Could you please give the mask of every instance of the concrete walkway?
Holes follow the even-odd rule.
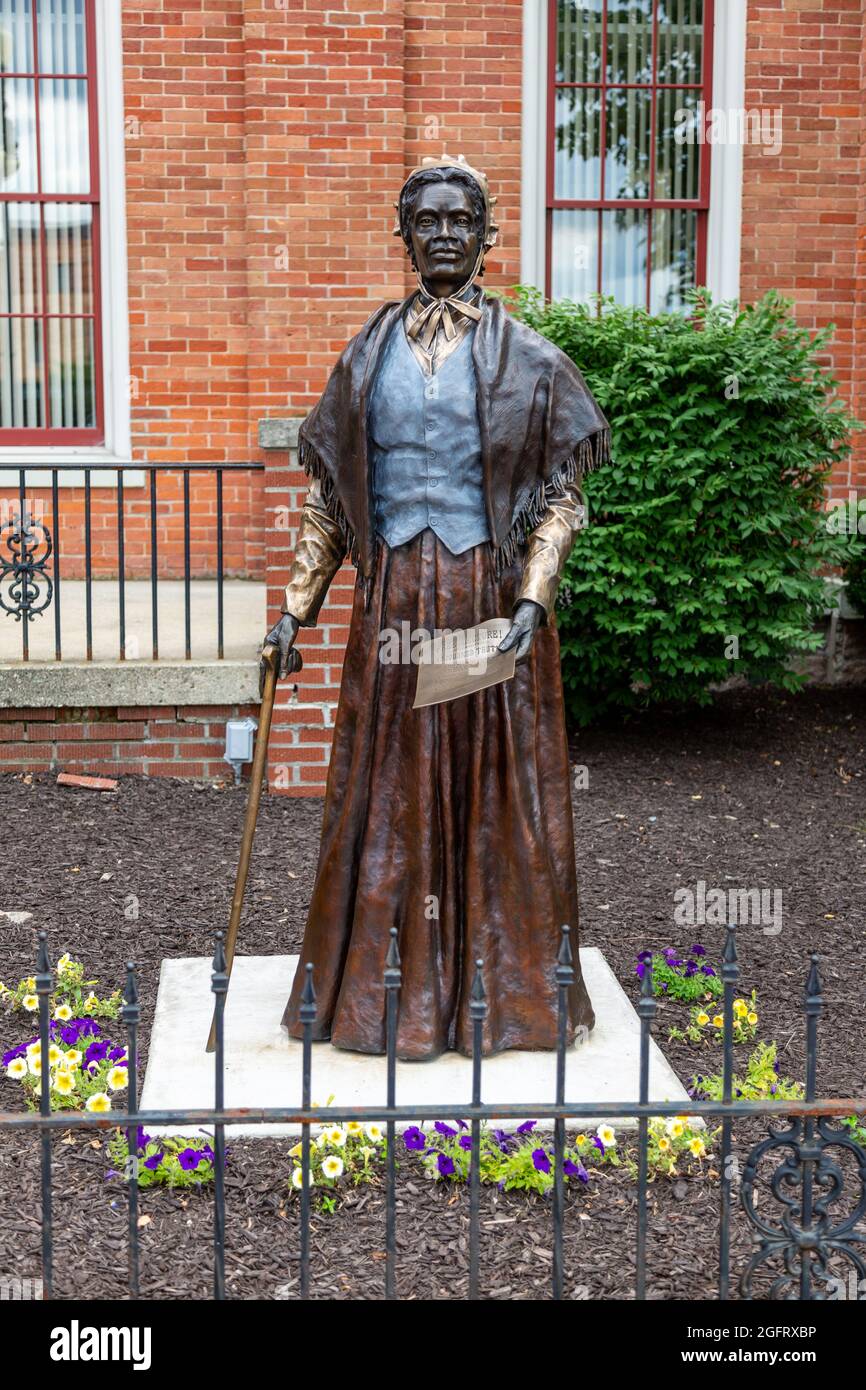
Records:
[[[224,584],[224,656],[227,661],[257,661],[260,645],[266,630],[266,586],[258,581],[226,580]],[[116,663],[119,652],[119,586],[117,580],[94,580],[92,584],[93,626],[93,662]],[[127,581],[125,587],[126,629],[126,661],[148,662],[152,659],[151,588],[149,581]],[[184,581],[160,581],[158,585],[159,660],[177,661],[185,658]],[[194,580],[191,584],[192,660],[211,661],[217,659],[217,583],[212,580]],[[61,633],[63,662],[86,660],[86,584],[82,581],[63,581],[61,587]],[[30,661],[53,662],[55,657],[55,619],[53,605],[29,624]],[[0,610],[0,665],[21,664],[22,646],[22,625]]]

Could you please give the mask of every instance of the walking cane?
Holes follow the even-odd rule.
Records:
[[[275,698],[280,658],[279,647],[266,643],[262,655],[266,668],[259,715],[259,726],[256,739],[242,839],[225,947],[227,975],[231,973],[261,794],[262,784],[265,774],[268,742]],[[214,1010],[206,1051],[210,1053],[214,1051],[216,1035],[216,1014]]]

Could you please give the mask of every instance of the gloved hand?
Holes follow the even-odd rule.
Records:
[[[517,605],[513,617],[512,626],[497,650],[506,652],[516,647],[516,659],[519,664],[526,659],[531,649],[535,634],[544,616],[544,609],[532,600],[523,600]]]
[[[299,621],[290,614],[283,614],[279,621],[267,634],[264,640],[264,645],[276,646],[279,650],[279,661],[278,676],[282,677],[299,672],[303,665],[301,653],[293,648],[300,626]],[[260,695],[263,690],[267,667],[263,659],[260,665]]]

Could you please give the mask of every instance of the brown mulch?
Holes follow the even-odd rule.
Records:
[[[866,938],[866,702],[861,689],[810,690],[796,696],[756,691],[727,692],[708,710],[648,717],[575,735],[572,758],[589,770],[589,787],[575,792],[576,846],[582,894],[581,943],[600,947],[627,991],[636,998],[635,953],[649,946],[704,944],[713,959],[722,949],[722,928],[674,926],[674,894],[678,886],[781,888],[784,914],[781,934],[746,925],[738,931],[743,992],[759,989],[762,1038],[777,1040],[784,1073],[803,1079],[803,991],[810,950],[820,951],[824,999],[818,1072],[819,1093],[842,1096],[866,1092],[863,949]],[[122,778],[116,793],[59,787],[51,776],[0,776],[6,832],[0,847],[0,912],[30,911],[27,924],[0,917],[0,979],[15,980],[34,966],[36,928],[48,929],[54,958],[66,948],[109,988],[122,984],[124,962],[134,957],[140,972],[143,1062],[163,957],[210,954],[213,931],[227,920],[244,808],[244,792],[156,779]],[[297,1203],[286,1196],[286,1142],[271,1139],[234,1141],[227,1170],[229,1296],[246,1299],[295,1297],[298,1273]],[[71,1136],[54,1144],[57,1295],[123,1297],[126,1277],[125,1193],[121,1183],[107,1181],[101,1141]],[[244,953],[271,954],[298,949],[315,869],[321,802],[272,796],[263,799],[240,939]],[[400,1160],[398,1219],[398,1290],[405,1298],[461,1298],[467,1289],[468,1194],[426,1181],[413,1159]],[[635,1186],[622,1170],[597,1170],[588,1191],[569,1192],[566,1228],[566,1291],[569,1298],[632,1298],[636,1220]],[[713,1298],[718,1259],[718,1181],[689,1179],[652,1184],[647,1281],[652,1299]],[[160,1299],[209,1297],[211,1195],[158,1190],[142,1193],[142,1294]],[[548,1201],[484,1190],[482,1204],[482,1292],[487,1298],[538,1299],[549,1294],[552,1217]],[[384,1280],[384,1201],[381,1189],[361,1188],[333,1215],[314,1218],[313,1291],[323,1298],[379,1298]],[[33,1136],[0,1140],[0,1278],[39,1275],[39,1171]],[[681,1078],[720,1067],[719,1054],[665,1042],[668,1025],[684,1011],[662,1005],[656,1035]],[[750,1252],[751,1233],[741,1217],[734,1222],[734,1265],[738,1272]],[[0,1047],[22,1040],[21,1021],[0,1014]],[[736,1129],[740,1158],[765,1130],[751,1123]],[[13,1083],[0,1079],[0,1106],[19,1103]]]

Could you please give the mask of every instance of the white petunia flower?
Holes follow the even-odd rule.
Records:
[[[343,1174],[344,1168],[342,1159],[335,1155],[330,1155],[325,1158],[322,1163],[322,1172],[325,1177],[332,1180],[336,1180]]]

